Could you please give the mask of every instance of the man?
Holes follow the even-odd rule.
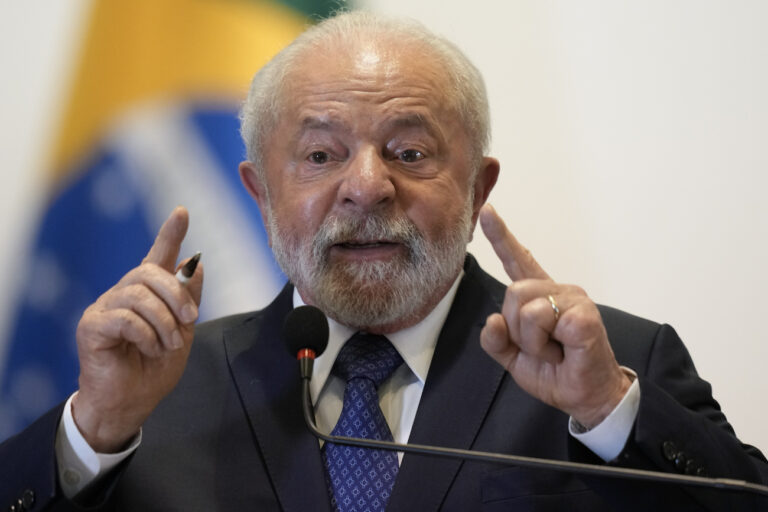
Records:
[[[578,477],[560,473],[406,455],[382,470],[384,484],[360,490],[362,477],[340,462],[367,464],[370,451],[344,458],[333,445],[320,445],[302,423],[297,363],[285,349],[279,332],[289,310],[304,303],[320,307],[330,322],[329,348],[317,362],[312,394],[320,430],[331,431],[346,418],[348,385],[337,369],[351,343],[380,344],[390,356],[392,371],[374,390],[387,432],[395,440],[761,481],[768,481],[768,465],[757,449],[739,443],[673,330],[594,304],[579,287],[555,283],[511,234],[486,201],[496,181],[500,163],[487,156],[489,116],[482,79],[458,49],[414,23],[352,12],[329,20],[309,30],[257,74],[243,110],[243,134],[249,158],[239,166],[243,184],[259,204],[275,256],[291,282],[267,309],[193,326],[202,289],[202,268],[183,286],[173,274],[189,217],[178,207],[163,225],[145,261],[87,309],[78,327],[80,386],[73,398],[0,448],[3,461],[2,499],[17,506],[71,510],[79,504],[109,510],[355,510],[531,510],[690,509],[758,506],[758,501],[726,493]],[[478,220],[513,282],[506,287],[485,274],[464,251]]]

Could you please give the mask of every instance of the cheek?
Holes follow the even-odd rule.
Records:
[[[287,194],[281,197],[274,197],[273,202],[276,206],[273,211],[276,220],[282,228],[296,234],[307,234],[314,235],[327,216],[332,200],[328,194],[318,191],[299,190],[295,188],[291,194]]]
[[[416,225],[423,234],[432,240],[441,239],[445,237],[447,230],[457,227],[464,215],[469,192],[453,180],[431,180],[417,186],[411,187],[402,194],[406,197],[404,201],[405,213]]]

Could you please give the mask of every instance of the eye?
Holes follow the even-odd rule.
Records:
[[[323,164],[327,163],[330,159],[330,155],[326,152],[322,151],[313,151],[308,157],[309,161],[314,164]]]
[[[414,149],[407,149],[399,153],[398,159],[404,162],[409,163],[416,162],[426,157],[421,151]]]

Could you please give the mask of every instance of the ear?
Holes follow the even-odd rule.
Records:
[[[478,218],[480,209],[486,202],[492,189],[496,184],[500,169],[500,165],[497,159],[490,157],[483,157],[481,165],[473,184],[474,190],[474,197],[472,217],[472,233]]]
[[[271,248],[271,234],[269,229],[267,229],[268,223],[267,218],[267,214],[269,207],[268,195],[266,189],[266,185],[259,175],[258,170],[253,162],[249,161],[244,161],[239,164],[238,169],[241,181],[246,189],[253,198],[259,207],[264,227],[268,238],[268,242]]]

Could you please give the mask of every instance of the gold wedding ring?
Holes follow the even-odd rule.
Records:
[[[560,310],[553,296],[552,295],[548,295],[547,297],[549,301],[554,312],[555,325],[558,321],[560,316]]]

